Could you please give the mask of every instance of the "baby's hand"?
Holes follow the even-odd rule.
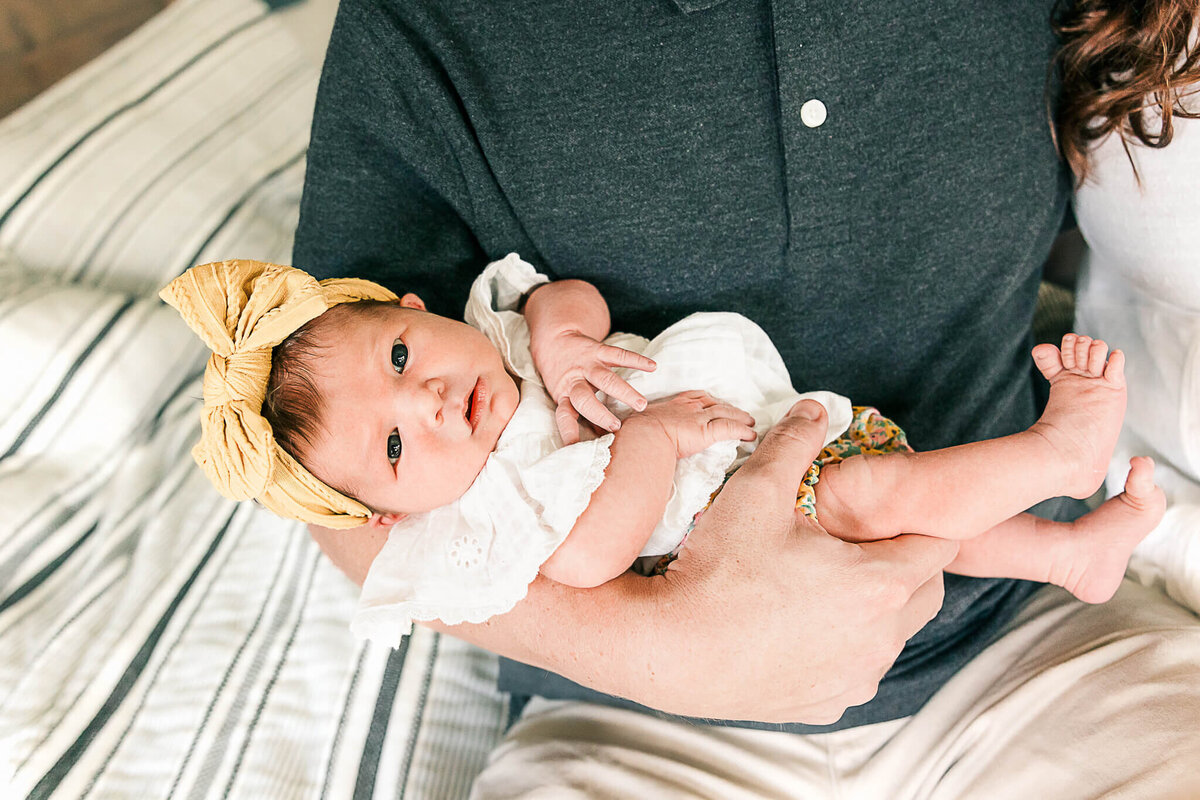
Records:
[[[619,430],[620,420],[595,397],[598,390],[638,410],[646,408],[646,398],[613,372],[614,368],[628,368],[652,372],[657,364],[651,359],[624,349],[604,344],[586,335],[573,331],[564,331],[535,351],[535,363],[548,392],[557,404],[555,419],[564,443],[571,444],[579,441],[579,416],[583,417],[600,428],[611,431]]]
[[[655,422],[662,428],[675,446],[677,458],[683,458],[703,450],[719,441],[753,441],[756,437],[753,417],[744,411],[721,401],[702,391],[687,391],[650,403],[636,418]]]

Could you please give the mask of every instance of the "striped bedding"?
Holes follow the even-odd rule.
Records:
[[[216,495],[187,455],[198,429],[200,346],[153,292],[191,264],[235,256],[288,262],[317,70],[260,0],[177,0],[132,36],[0,123],[0,472],[0,798],[462,798],[500,734],[508,706],[495,689],[495,657],[466,644],[420,629],[396,651],[357,644],[346,629],[357,590],[322,557],[300,526]]]

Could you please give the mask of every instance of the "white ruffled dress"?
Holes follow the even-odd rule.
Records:
[[[437,619],[447,624],[477,623],[508,611],[523,598],[541,566],[565,540],[605,475],[613,434],[563,447],[554,421],[554,406],[534,369],[525,318],[515,310],[524,294],[548,279],[514,254],[489,265],[472,286],[465,317],[495,344],[520,386],[519,406],[472,486],[454,504],[408,517],[394,526],[368,573],[351,627],[355,635],[395,647],[416,621]],[[607,343],[647,355],[658,363],[655,372],[618,371],[649,400],[700,388],[751,413],[760,437],[802,397],[819,401],[828,411],[827,444],[845,431],[851,419],[850,401],[840,395],[822,391],[799,394],[793,389],[784,362],[765,333],[747,318],[732,313],[696,313],[673,325],[652,340],[629,334],[610,335]],[[722,442],[678,462],[665,514],[640,555],[655,556],[673,552],[714,490],[753,451],[755,443]],[[632,411],[620,402],[600,396],[619,418]]]

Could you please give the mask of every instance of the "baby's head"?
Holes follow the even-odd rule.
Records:
[[[221,494],[236,500],[253,498],[282,516],[334,528],[392,524],[405,514],[440,507],[460,497],[475,479],[516,409],[519,393],[499,354],[482,333],[460,322],[430,314],[414,294],[400,298],[381,285],[361,279],[316,280],[298,269],[256,261],[232,260],[191,267],[159,292],[212,352],[205,373],[200,439],[191,453]]]
[[[418,296],[409,293],[397,302],[355,302],[334,306],[300,328],[275,347],[262,414],[272,426],[276,441],[320,481],[372,509],[371,524],[390,526],[407,514],[445,506],[463,495],[480,472],[515,410],[520,395],[497,350],[482,333],[467,324],[427,312]]]

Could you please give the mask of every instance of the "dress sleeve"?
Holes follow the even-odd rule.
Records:
[[[542,382],[533,361],[529,328],[521,309],[522,299],[535,288],[549,282],[548,278],[514,253],[488,265],[472,284],[464,316],[466,322],[484,333],[501,354],[508,371],[522,380],[541,386]]]
[[[465,115],[455,101],[453,88],[400,15],[377,0],[342,0],[336,18],[317,95],[299,222],[292,263],[319,278],[351,276],[372,279],[400,293],[412,291],[421,296],[432,311],[459,318],[471,282],[487,259],[473,231],[475,223],[465,170],[483,157],[473,150]]]

